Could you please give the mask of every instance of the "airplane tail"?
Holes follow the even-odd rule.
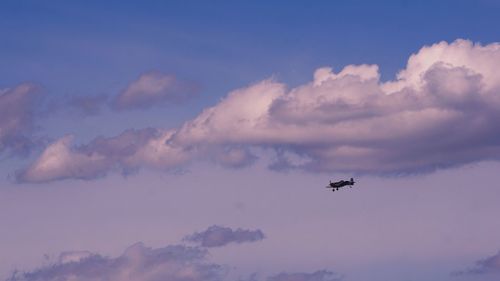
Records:
[[[355,183],[353,178],[350,179],[351,184],[354,184]]]

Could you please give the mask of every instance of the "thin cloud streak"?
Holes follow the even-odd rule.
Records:
[[[166,104],[164,103],[177,104],[193,97],[197,91],[197,87],[194,83],[180,80],[175,76],[170,74],[166,74],[156,71],[152,71],[141,74],[136,80],[133,81],[113,99],[112,108],[119,110],[142,109],[146,109],[159,104]]]
[[[231,243],[244,243],[261,241],[265,238],[264,233],[260,230],[248,230],[239,228],[235,230],[228,227],[213,225],[206,230],[201,232],[197,232],[184,238],[184,241],[196,243],[203,247],[221,247],[227,245]]]
[[[274,276],[269,277],[266,281],[339,281],[343,279],[343,277],[337,273],[331,271],[325,270],[322,270],[311,273],[288,273],[284,272]]]

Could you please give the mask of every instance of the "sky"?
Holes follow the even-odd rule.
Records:
[[[495,217],[500,211],[500,162],[500,72],[496,69],[500,62],[500,3],[493,0],[463,1],[342,1],[20,1],[0,0],[0,249],[0,281],[104,280],[113,281],[226,281],[393,281],[492,281],[500,278],[500,223]],[[356,185],[333,192],[325,188],[329,182],[354,177]]]

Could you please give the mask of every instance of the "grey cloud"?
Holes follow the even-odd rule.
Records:
[[[115,97],[112,103],[113,107],[120,110],[129,109],[142,109],[149,108],[157,104],[170,103],[179,103],[193,97],[197,91],[197,87],[194,83],[181,80],[176,77],[176,76],[155,71],[151,71],[140,75],[136,80],[132,82],[122,91]]]
[[[27,272],[16,272],[5,281],[59,281],[63,280],[88,281],[106,280],[111,281],[152,281],[161,280],[184,281],[217,281],[222,279],[225,275],[226,270],[223,266],[206,262],[207,251],[199,248],[174,245],[156,249],[145,247],[141,242],[131,246],[120,256],[112,258],[86,252],[70,252],[64,253],[65,257],[61,257],[57,263]]]
[[[456,276],[465,275],[473,275],[492,274],[496,274],[500,275],[500,250],[497,254],[481,260],[477,261],[474,266],[465,270],[461,271],[453,272],[452,274]]]
[[[104,95],[93,95],[89,96],[76,96],[68,98],[67,104],[70,108],[75,109],[82,115],[86,116],[91,115],[96,115],[100,113],[108,102],[108,96]]]
[[[24,83],[8,89],[0,90],[0,153],[8,150],[14,153],[25,153],[34,145],[34,141],[31,136],[34,126],[37,108],[36,109],[37,101],[41,99],[40,89],[37,85],[29,83]]]
[[[228,227],[224,227],[216,225],[213,225],[206,230],[201,232],[197,232],[184,238],[184,240],[190,242],[199,243],[203,247],[221,247],[231,243],[235,243],[254,242],[259,241],[264,239],[264,233],[260,230],[247,230],[239,228],[235,230]]]

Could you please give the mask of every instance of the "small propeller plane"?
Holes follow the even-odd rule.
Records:
[[[342,181],[334,182],[332,184],[331,180],[328,186],[325,187],[328,188],[332,188],[332,191],[338,190],[338,189],[343,187],[345,186],[349,186],[352,188],[355,182],[354,181],[352,177],[350,180],[351,181],[340,180]]]

